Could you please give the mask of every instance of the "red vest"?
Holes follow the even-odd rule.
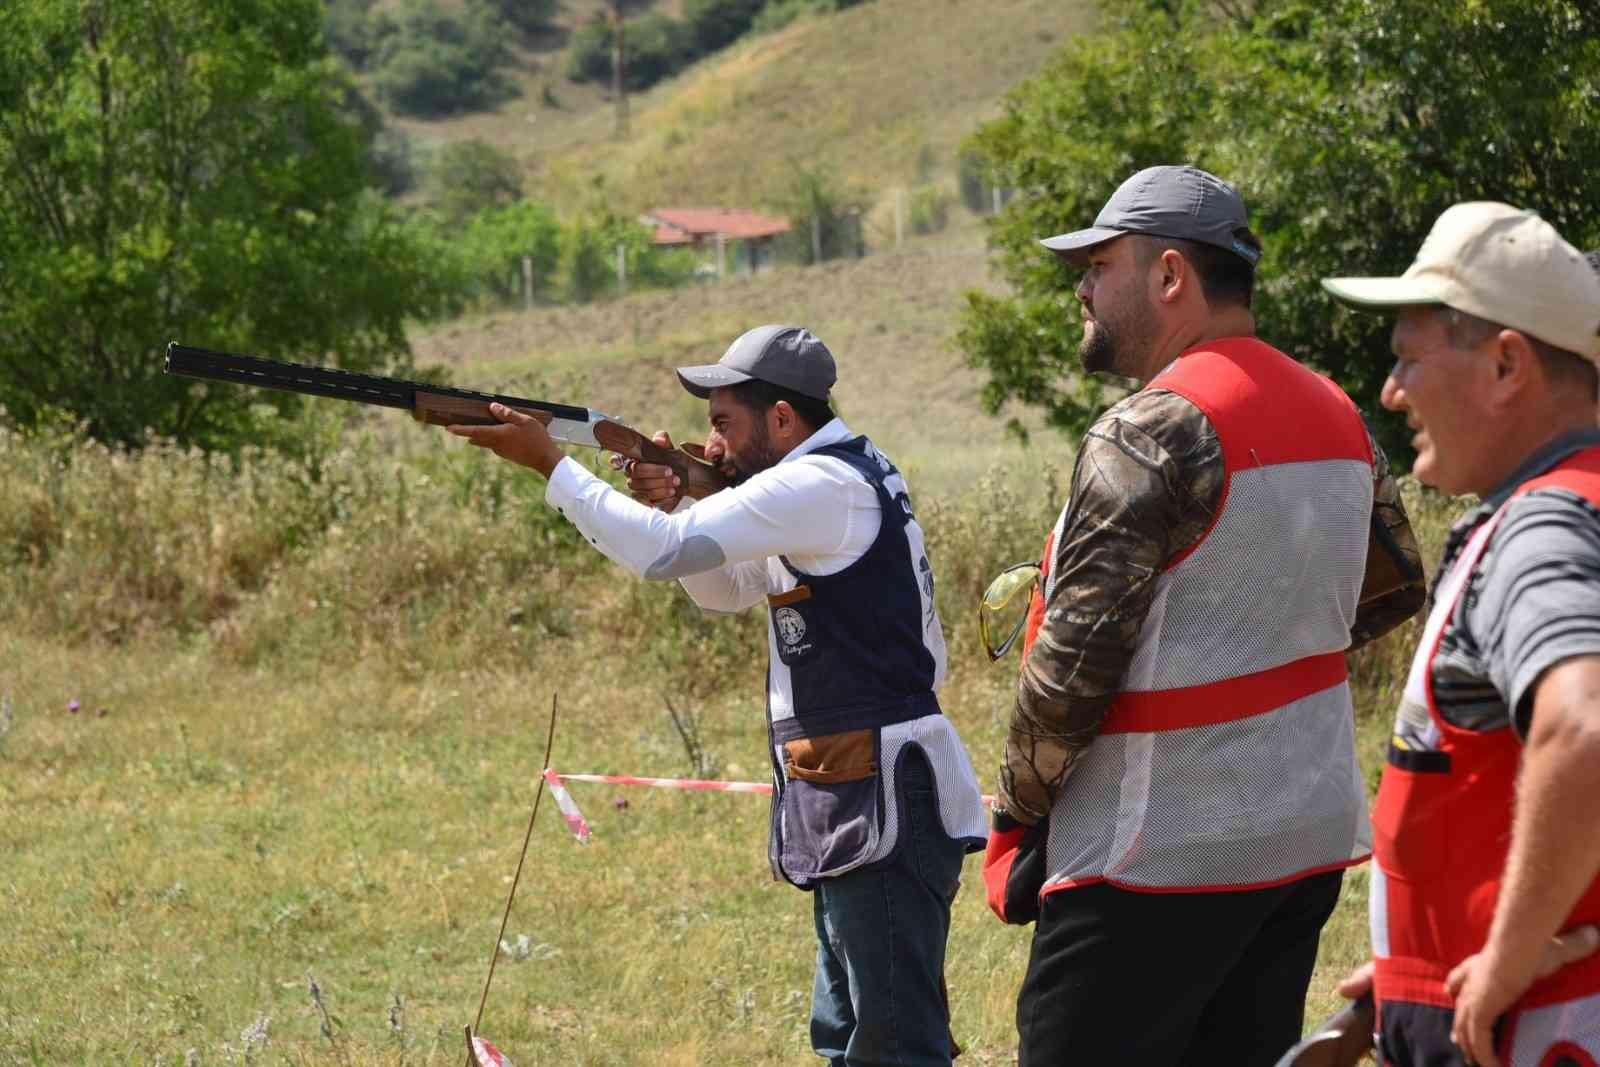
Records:
[[[1432,665],[1445,627],[1503,512],[1503,508],[1479,528],[1442,581],[1406,686],[1406,699],[1424,707],[1438,739],[1436,749],[1392,746],[1373,812],[1375,861],[1370,901],[1377,999],[1452,1007],[1443,983],[1451,968],[1486,944],[1508,854],[1521,746],[1510,725],[1480,733],[1456,727],[1439,715],[1432,690]],[[1534,984],[1515,1007],[1524,1009],[1600,993],[1599,954],[1573,964]],[[1519,486],[1514,496],[1540,488],[1566,488],[1600,507],[1600,447],[1577,453],[1548,472]],[[1600,921],[1600,881],[1597,877],[1561,928]]]
[[[1212,527],[1161,573],[1131,663],[1103,728],[1069,778],[1050,816],[1045,893],[1100,881],[1151,891],[1215,891],[1272,885],[1365,859],[1368,844],[1364,792],[1354,756],[1353,715],[1344,662],[1364,572],[1373,494],[1372,451],[1361,417],[1337,386],[1256,339],[1231,337],[1183,354],[1148,386],[1181,394],[1206,414],[1221,443],[1227,480]],[[1024,655],[1038,630],[1051,589],[1047,574],[1044,592],[1031,607]]]

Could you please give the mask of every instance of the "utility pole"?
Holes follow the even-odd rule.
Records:
[[[616,117],[615,136],[619,139],[627,138],[628,130],[628,105],[625,84],[625,66],[626,54],[624,36],[624,19],[622,11],[622,0],[611,0],[610,20],[613,38],[613,90],[616,103]]]

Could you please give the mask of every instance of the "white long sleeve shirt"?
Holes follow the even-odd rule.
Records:
[[[804,574],[825,575],[840,572],[862,557],[878,538],[882,519],[877,490],[843,460],[810,453],[855,437],[841,419],[831,420],[773,466],[738,485],[696,502],[685,501],[670,514],[640,504],[568,458],[556,465],[545,498],[603,554],[639,578],[678,581],[704,611],[735,614],[761,603],[768,595],[792,590],[798,582],[777,558],[782,556]],[[882,728],[883,795],[894,798],[898,755],[906,743],[919,744],[932,764],[941,796],[941,814],[947,834],[959,840],[981,841],[987,832],[975,774],[953,725],[940,713]],[[935,660],[935,691],[943,681],[947,666],[942,631],[929,601],[930,650]],[[898,805],[890,802],[875,858],[889,854],[897,837]],[[769,714],[788,714],[792,695],[770,678]]]
[[[819,575],[838,573],[860,558],[875,541],[882,521],[876,491],[842,460],[809,454],[855,436],[837,417],[813,434],[774,465],[740,485],[697,502],[685,501],[670,515],[638,503],[569,459],[562,461],[552,474],[545,497],[602,553],[637,576],[649,579],[678,579],[696,603],[706,610],[731,613],[754,607],[770,592],[768,559],[785,555],[798,570]]]

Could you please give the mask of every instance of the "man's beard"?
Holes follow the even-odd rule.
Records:
[[[1105,310],[1114,323],[1103,317],[1094,317],[1092,330],[1086,327],[1078,352],[1083,369],[1088,373],[1108,372],[1125,377],[1137,377],[1137,368],[1155,335],[1155,326],[1148,301],[1142,301],[1138,307],[1115,308],[1108,304]]]
[[[737,485],[745,481],[752,476],[777,464],[781,458],[773,449],[764,417],[755,421],[747,448],[729,457],[736,473],[733,477],[733,483]]]
[[[1114,367],[1116,358],[1116,343],[1103,323],[1097,320],[1092,330],[1087,329],[1080,343],[1078,352],[1083,369],[1090,373],[1109,371]]]

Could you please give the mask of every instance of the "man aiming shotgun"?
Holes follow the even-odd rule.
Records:
[[[549,479],[546,497],[599,551],[641,578],[678,581],[703,610],[740,612],[765,601],[769,611],[768,745],[775,785],[769,854],[775,875],[813,892],[818,945],[810,1033],[815,1052],[833,1064],[949,1065],[954,1054],[942,979],[945,945],[963,853],[982,849],[986,831],[976,778],[962,743],[934,695],[945,675],[946,649],[934,600],[934,578],[904,479],[888,458],[834,415],[828,401],[836,375],[832,354],[814,334],[800,327],[768,325],[743,333],[716,364],[678,369],[683,387],[708,402],[707,460],[734,468],[739,484],[696,501],[679,499],[694,484],[650,455],[632,471],[634,492],[673,507],[670,513],[640,504],[565,457],[541,420],[500,403],[489,408],[499,425],[452,425],[449,430]],[[670,443],[661,435],[654,444],[667,456]]]
[[[498,425],[500,421],[488,412],[494,403],[540,421],[554,440],[607,450],[634,460],[644,460],[670,468],[686,496],[701,497],[726,487],[728,477],[688,446],[676,451],[660,447],[635,430],[603,414],[575,406],[212,351],[169,342],[163,370],[177,376],[250,385],[270,390],[339,399],[409,411],[417,421],[433,425]]]

